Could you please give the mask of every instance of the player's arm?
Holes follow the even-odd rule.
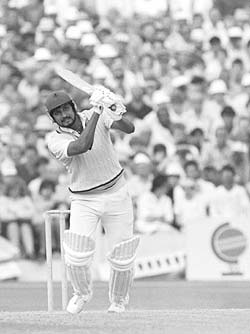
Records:
[[[135,130],[135,128],[133,124],[127,119],[123,116],[120,120],[116,121],[113,122],[111,126],[112,129],[116,129],[128,134],[133,133]]]
[[[97,123],[100,116],[99,109],[95,109],[98,108],[104,108],[101,106],[97,107],[95,107],[94,111],[84,130],[78,139],[74,141],[71,141],[68,147],[67,151],[67,155],[70,157],[72,156],[81,154],[86,152],[91,149],[92,146],[94,141],[94,136],[96,128]]]

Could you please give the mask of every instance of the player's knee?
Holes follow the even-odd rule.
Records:
[[[107,255],[108,260],[110,263],[112,268],[120,271],[127,270],[133,267],[134,261],[136,256],[136,252],[139,244],[139,237],[133,237],[116,245],[115,246],[111,252]]]
[[[67,229],[64,233],[64,237],[63,244],[65,255],[65,262],[67,265],[82,266],[88,266],[92,262],[94,254],[95,248],[95,241],[91,238],[87,236],[81,235],[74,233]]]

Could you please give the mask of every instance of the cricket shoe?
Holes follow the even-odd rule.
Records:
[[[90,300],[92,296],[90,296],[88,297],[76,294],[74,294],[72,298],[70,300],[67,306],[67,312],[71,313],[72,314],[77,314],[84,310],[84,307],[86,303]]]
[[[125,305],[122,303],[112,303],[109,308],[108,311],[110,313],[121,313],[125,311]]]

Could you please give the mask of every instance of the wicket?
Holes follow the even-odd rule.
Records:
[[[71,212],[68,210],[50,210],[45,213],[45,232],[46,250],[47,272],[47,293],[48,311],[51,312],[54,310],[53,282],[53,275],[52,252],[52,239],[51,218],[55,215],[59,217],[60,235],[60,241],[61,263],[61,287],[62,305],[62,309],[65,310],[67,306],[68,298],[68,293],[67,274],[66,267],[64,259],[63,238],[64,231],[66,227],[66,215]]]

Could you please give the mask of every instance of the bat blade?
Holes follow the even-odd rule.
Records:
[[[81,79],[78,75],[69,70],[66,69],[61,66],[58,65],[54,67],[56,74],[62,78],[64,80],[76,88],[90,95],[93,93],[94,89],[92,85],[88,84],[85,80]]]

